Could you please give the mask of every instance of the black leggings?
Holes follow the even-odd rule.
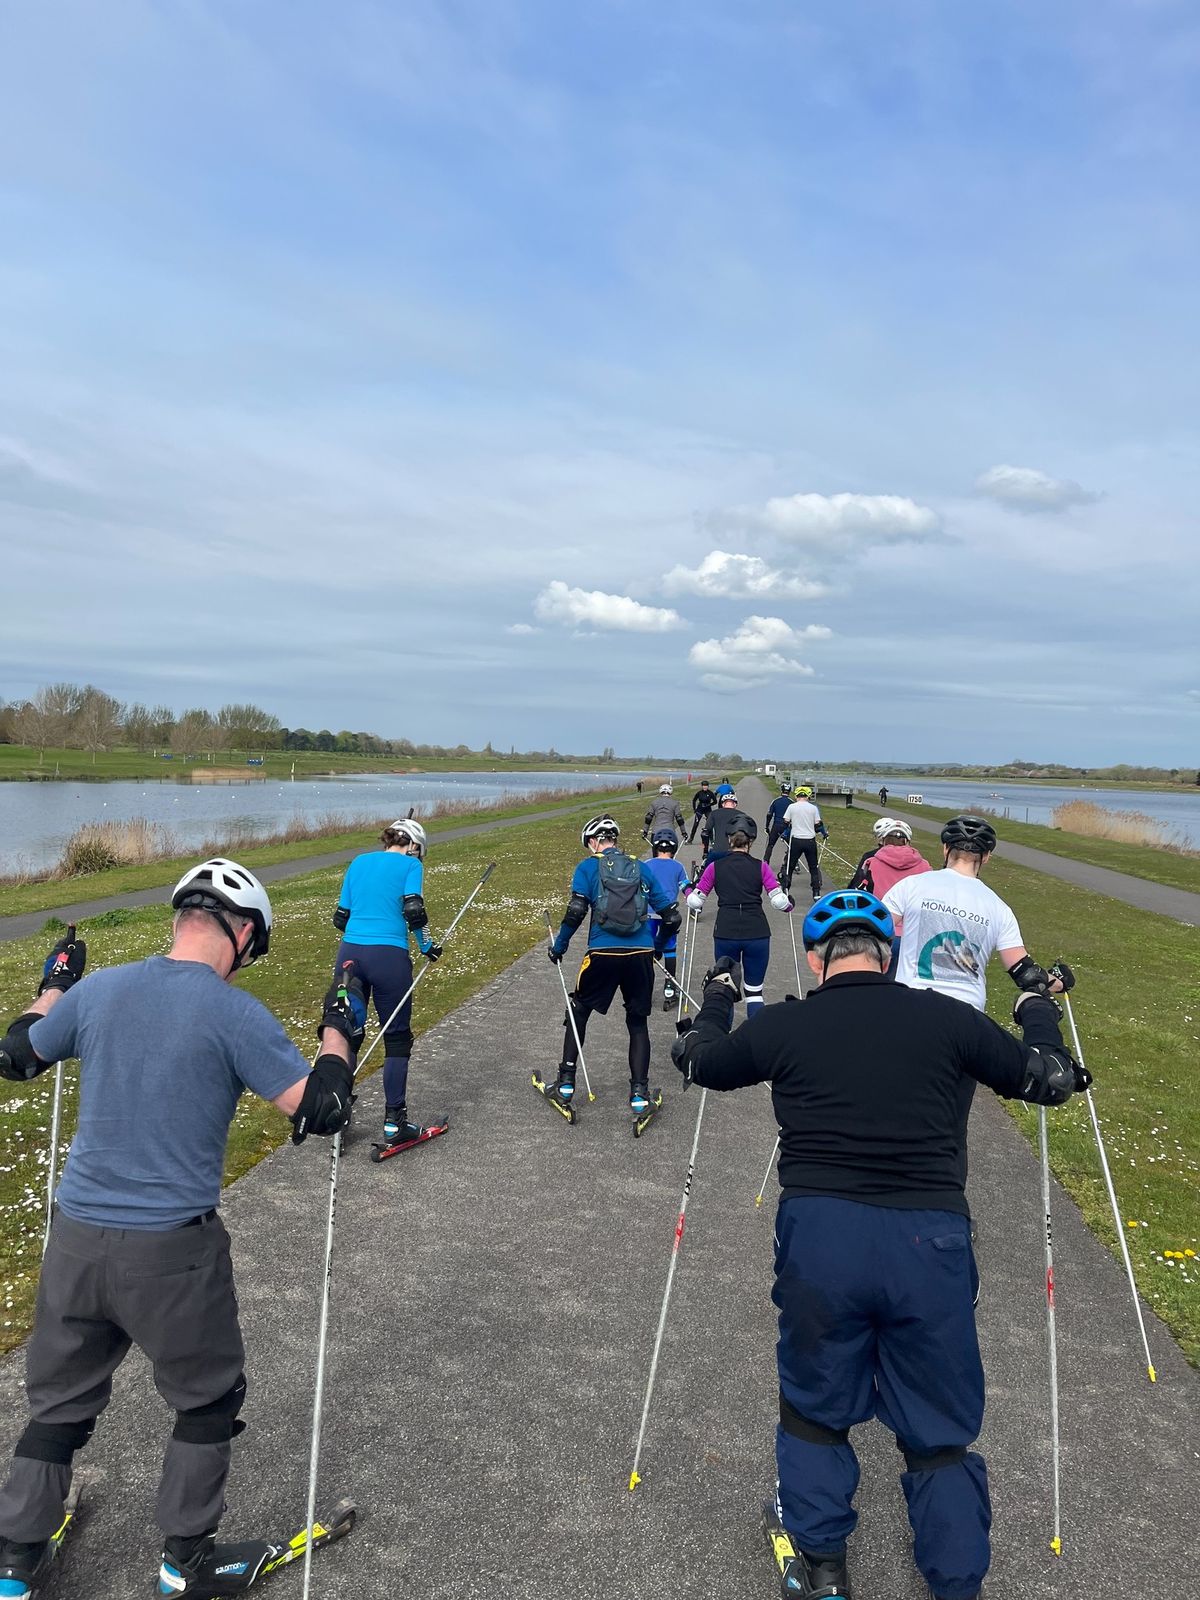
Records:
[[[645,1082],[648,1077],[651,1048],[647,1018],[640,1016],[633,1016],[627,1010],[625,1018],[629,1036],[628,1057],[631,1083]],[[580,1053],[568,1018],[562,1065],[573,1077]],[[581,1042],[586,1035],[587,1023],[593,1012],[572,1001],[576,1027]]]
[[[818,863],[818,846],[815,838],[792,840],[787,860],[786,877],[784,886],[790,888],[797,864],[802,856],[808,866],[811,891],[815,898],[820,895],[822,887],[822,877]]]

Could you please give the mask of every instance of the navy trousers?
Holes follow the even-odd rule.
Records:
[[[384,1037],[384,1092],[386,1105],[405,1105],[413,1037],[411,1029],[412,1001],[410,997],[397,1013],[395,1009],[412,984],[413,974],[411,957],[407,948],[390,945],[361,945],[344,941],[340,944],[335,964],[335,975],[346,960],[354,961],[354,974],[362,981],[367,1000],[372,1000],[381,1026],[388,1025]]]
[[[914,1560],[935,1595],[955,1600],[976,1594],[989,1567],[991,1511],[984,1460],[969,1449],[982,1427],[984,1383],[972,1305],[978,1282],[967,1217],[950,1212],[902,1210],[825,1197],[795,1197],[780,1203],[776,1231],[776,1281],[772,1297],[779,1310],[780,1423],[777,1434],[777,1459],[782,1519],[795,1544],[811,1555],[840,1555],[858,1519],[852,1503],[859,1483],[858,1461],[847,1437],[849,1427],[876,1417],[894,1433],[907,1465],[901,1479],[914,1539]]]

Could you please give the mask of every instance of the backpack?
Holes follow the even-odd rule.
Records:
[[[648,893],[642,880],[640,863],[619,850],[606,850],[598,859],[599,886],[595,904],[595,921],[598,929],[615,936],[630,936],[639,932],[646,923],[649,906]]]

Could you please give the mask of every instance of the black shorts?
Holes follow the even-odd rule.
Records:
[[[586,1010],[607,1014],[615,994],[620,991],[627,1014],[632,1017],[649,1017],[653,1004],[654,974],[653,957],[649,950],[625,952],[589,951],[583,960],[572,996]]]

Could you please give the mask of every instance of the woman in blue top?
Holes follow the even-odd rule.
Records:
[[[380,837],[383,850],[364,853],[349,863],[332,920],[343,936],[336,958],[336,972],[348,961],[354,962],[354,974],[362,983],[368,1000],[373,999],[384,1034],[385,1147],[417,1142],[426,1131],[408,1120],[406,1101],[408,1070],[413,1041],[411,1026],[411,998],[400,1004],[414,982],[409,938],[415,937],[418,949],[432,963],[442,954],[430,935],[423,895],[423,861],[428,843],[421,823],[405,818],[386,827]]]

